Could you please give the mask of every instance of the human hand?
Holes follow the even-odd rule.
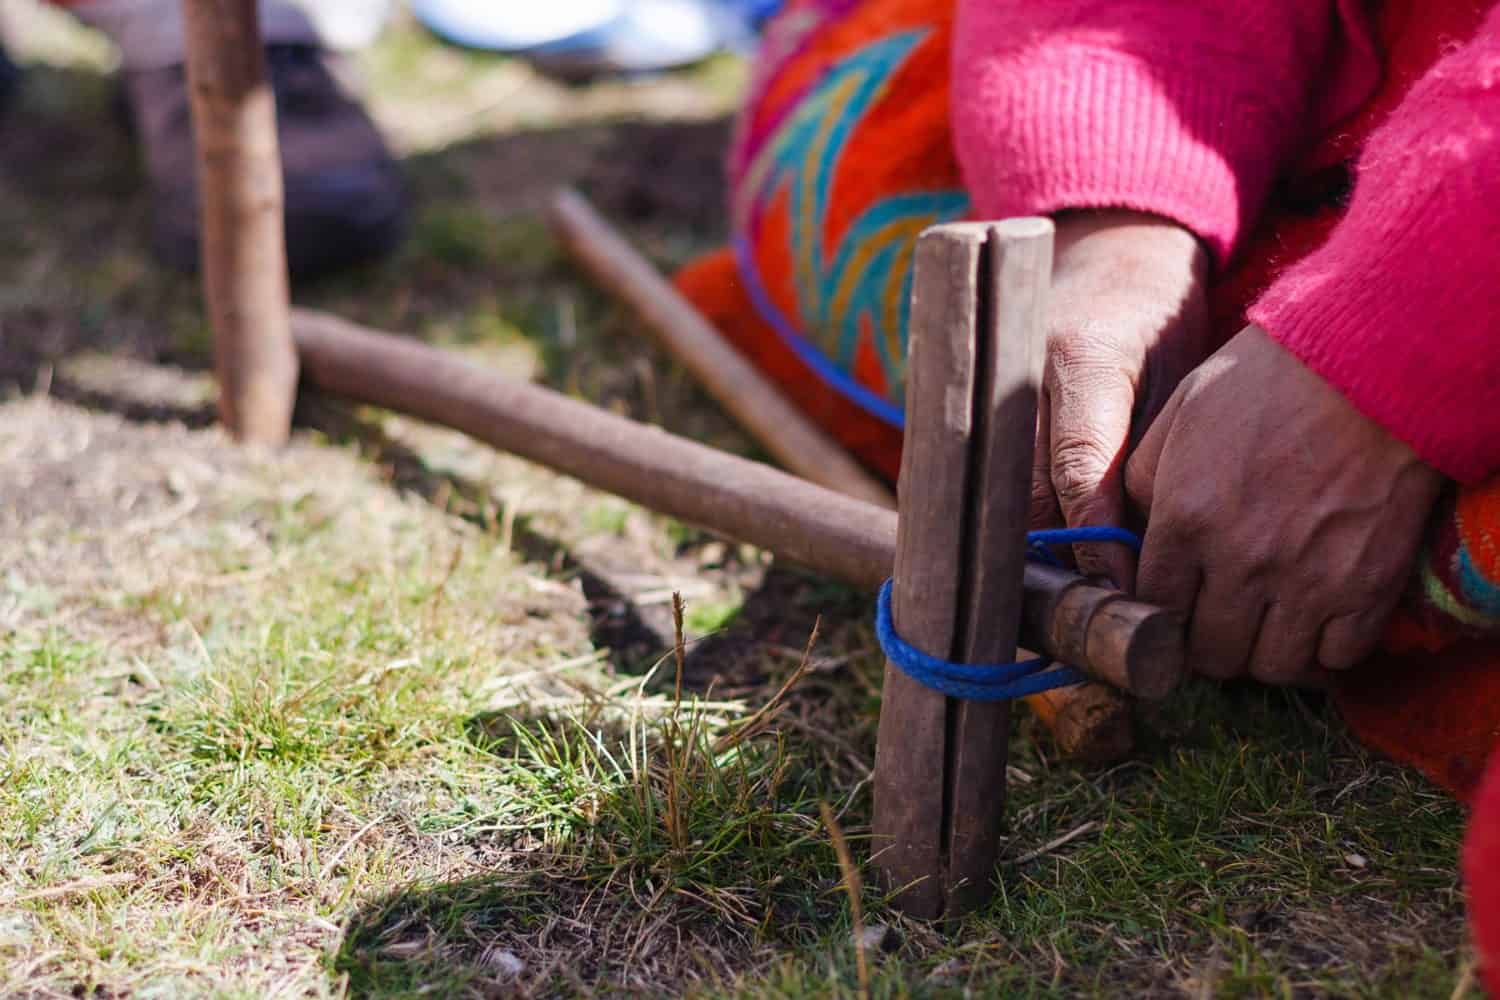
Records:
[[[1258,328],[1251,325],[1185,379],[1130,458],[1125,476],[1131,498],[1150,514],[1136,588],[1138,598],[1182,612],[1189,623],[1189,664],[1218,679],[1247,674],[1270,684],[1318,683],[1322,669],[1348,669],[1373,650],[1386,618],[1399,599],[1419,548],[1422,526],[1441,488],[1443,477]]]
[[[1032,527],[1125,525],[1123,471],[1128,444],[1166,403],[1180,380],[1209,353],[1205,289],[1209,264],[1207,252],[1190,232],[1158,216],[1122,210],[1066,212],[1056,219],[1056,252],[1049,309],[1047,352],[1038,421],[1031,515]],[[1127,591],[1134,585],[1134,557],[1117,546],[1075,546],[1075,556],[1084,574],[1104,574]]]

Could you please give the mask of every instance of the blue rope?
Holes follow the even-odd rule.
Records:
[[[1052,669],[1053,661],[1045,657],[1005,664],[979,665],[953,663],[926,653],[909,644],[897,633],[893,623],[892,600],[893,581],[887,580],[879,592],[876,621],[877,638],[888,659],[904,673],[926,686],[951,697],[974,701],[1009,700],[1086,681],[1088,677],[1075,667],[1059,665]],[[1102,542],[1127,545],[1139,553],[1142,541],[1134,533],[1114,527],[1084,527],[1035,531],[1027,535],[1028,558],[1054,566],[1061,565],[1050,546]]]

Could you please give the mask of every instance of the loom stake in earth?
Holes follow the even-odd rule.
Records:
[[[221,418],[240,441],[279,445],[288,435],[298,372],[317,388],[445,425],[661,512],[710,528],[851,583],[872,588],[894,574],[894,626],[908,641],[931,656],[989,663],[1013,660],[1018,645],[1076,666],[1098,680],[1139,697],[1162,697],[1183,671],[1183,628],[1173,617],[1059,569],[1026,563],[1026,511],[1042,344],[1041,317],[1051,264],[1052,224],[1040,219],[946,226],[925,233],[918,246],[912,305],[907,427],[897,515],[884,506],[889,496],[726,348],[692,369],[800,478],[619,417],[531,384],[512,381],[406,339],[361,329],[335,318],[289,310],[274,109],[265,81],[255,0],[185,0],[193,113],[199,141],[204,289],[214,325]],[[876,764],[873,860],[908,912],[927,917],[959,915],[987,898],[995,869],[1004,804],[1008,702],[958,702],[887,666]],[[713,349],[694,316],[575,196],[563,196],[553,214],[564,240],[594,273],[668,334],[669,346],[691,359]],[[1071,702],[1090,709],[1118,704],[1096,686],[1042,702],[1057,719]]]

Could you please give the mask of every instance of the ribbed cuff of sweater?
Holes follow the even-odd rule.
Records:
[[[1365,148],[1350,210],[1324,247],[1287,271],[1249,312],[1250,318],[1350,399],[1359,410],[1413,447],[1423,459],[1455,480],[1472,485],[1500,471],[1500,286],[1493,263],[1494,234],[1500,230],[1500,83],[1500,11],[1495,10],[1471,44],[1454,51],[1428,73]]]
[[[1424,461],[1461,483],[1476,484],[1500,470],[1500,352],[1495,349],[1493,323],[1500,314],[1493,276],[1472,257],[1443,252],[1454,248],[1424,220],[1424,205],[1414,204],[1386,230],[1348,219],[1326,246],[1282,276],[1247,316],[1348,398],[1363,413],[1412,447]]]
[[[1220,265],[1228,260],[1263,203],[1289,129],[1276,110],[1257,101],[1255,95],[1217,85],[1215,74],[1196,66],[1150,67],[1125,52],[1084,44],[1068,44],[1030,52],[1024,62],[1013,59],[961,59],[955,66],[954,122],[956,147],[977,214],[993,218],[1093,207],[1120,207],[1162,215],[1184,226],[1205,242]]]

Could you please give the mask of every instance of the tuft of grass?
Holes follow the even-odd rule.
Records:
[[[761,711],[734,723],[725,718],[726,705],[692,700],[670,702],[656,718],[636,710],[619,725],[584,725],[576,719],[507,719],[496,735],[478,745],[497,758],[494,780],[510,788],[530,819],[487,817],[490,827],[537,839],[526,869],[450,885],[413,885],[375,904],[352,929],[331,964],[357,994],[383,994],[418,987],[460,990],[496,981],[487,959],[498,948],[528,956],[529,987],[548,992],[591,981],[591,988],[660,986],[660,965],[695,964],[689,975],[722,978],[735,972],[733,953],[750,944],[795,947],[816,940],[812,929],[834,918],[835,901],[829,892],[839,865],[819,826],[822,781],[783,734],[765,734],[764,721],[781,709],[787,687]],[[587,952],[578,965],[559,966],[523,943],[553,912],[573,912],[567,936],[605,934],[620,946]],[[421,927],[429,943],[416,966],[400,942]]]
[[[733,623],[743,610],[743,601],[738,598],[718,601],[697,601],[689,604],[686,622],[688,628],[697,634],[707,634],[717,632]]]

